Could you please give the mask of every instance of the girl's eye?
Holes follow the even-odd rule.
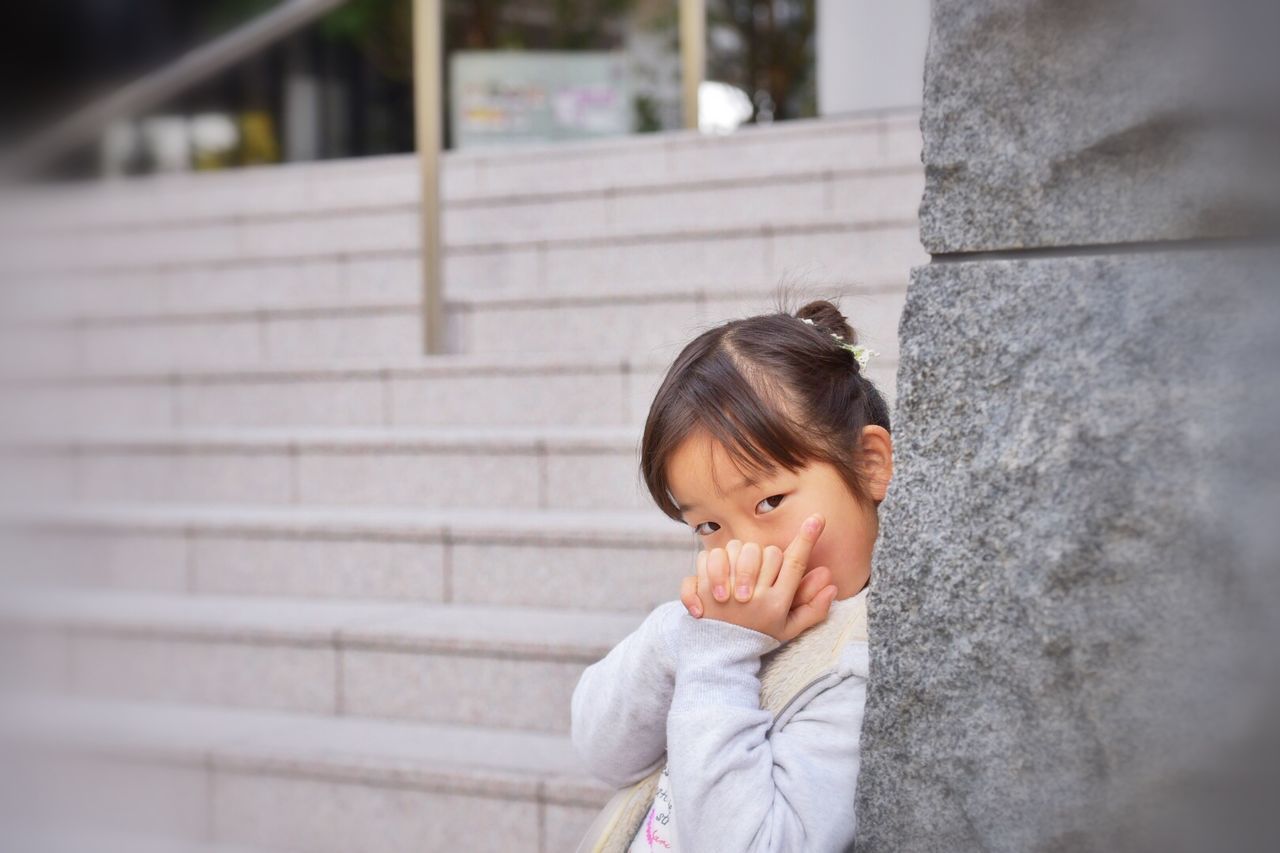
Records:
[[[716,522],[703,522],[693,527],[694,532],[701,536],[710,535],[716,531],[704,532],[699,530],[704,524],[713,526]],[[757,504],[757,507],[768,502],[776,500],[779,502],[786,496],[779,494],[764,499]],[[776,504],[772,504],[773,508],[776,508]]]
[[[784,495],[774,495],[762,500],[757,506],[772,501],[776,498],[780,502]],[[773,508],[777,508],[775,504]]]

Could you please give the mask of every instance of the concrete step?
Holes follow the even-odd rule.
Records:
[[[151,368],[13,377],[0,385],[0,433],[25,427],[35,432],[63,429],[65,424],[92,423],[101,428],[227,426],[596,426],[641,423],[663,371],[670,365],[652,359],[566,354],[530,354],[514,363],[509,355],[451,354],[407,359],[346,359],[308,367],[245,366],[237,369],[168,371]]]
[[[769,223],[764,216],[740,223],[720,222],[694,228],[673,225],[663,217],[613,236],[524,240],[503,235],[467,243],[449,242],[444,249],[443,276],[449,301],[464,303],[489,295],[512,298],[613,293],[644,295],[694,288],[713,294],[767,290],[788,279],[850,286],[905,281],[909,268],[929,261],[919,242],[914,207],[909,215],[861,220],[825,212],[792,216],[786,224]],[[421,303],[421,276],[416,233],[396,246],[357,252],[340,251],[331,241],[318,241],[314,251],[276,256],[243,257],[233,262],[169,264],[151,262],[146,253],[133,256],[134,266],[89,275],[68,273],[18,277],[0,288],[0,315],[15,323],[263,311],[288,311],[323,314],[336,308],[368,314]],[[257,345],[256,339],[242,338],[235,343]],[[915,206],[919,193],[908,197]]]
[[[137,315],[114,317],[72,317],[20,325],[0,331],[0,356],[11,365],[22,365],[28,370],[78,371],[91,364],[96,371],[151,369],[167,370],[224,369],[258,365],[292,366],[346,358],[405,359],[422,353],[423,311],[417,302],[398,305],[322,306],[294,309]],[[458,331],[450,331],[449,340],[457,340]]]
[[[687,230],[802,226],[815,217],[824,216],[861,224],[914,221],[923,189],[923,170],[917,165],[892,171],[828,170],[736,180],[694,180],[627,191],[614,191],[567,198],[509,200],[444,210],[443,237],[447,252],[469,252],[498,243],[519,245],[619,241],[639,232],[652,232],[654,223]],[[21,269],[80,273],[82,278],[109,271],[142,272],[165,266],[202,266],[306,258],[337,253],[357,255],[412,250],[420,246],[420,218],[417,204],[352,210],[315,211],[283,217],[234,219],[221,222],[93,231],[77,236],[77,252],[66,253],[67,234],[55,233],[26,242],[20,250]]]
[[[720,226],[785,225],[816,214],[840,215],[850,221],[866,222],[915,218],[924,186],[923,167],[918,163],[894,167],[866,166],[851,157],[842,165],[824,167],[780,146],[779,157],[789,162],[775,174],[710,178],[691,176],[682,180],[668,176],[653,185],[580,192],[569,198],[554,196],[497,197],[482,204],[475,203],[446,207],[444,222],[445,242],[469,245],[484,242],[496,234],[525,241],[623,237],[656,221],[692,229]]]
[[[800,120],[766,126],[749,126],[727,136],[686,131],[538,145],[505,146],[443,153],[442,194],[447,210],[468,211],[561,201],[570,202],[686,185],[691,182],[793,179],[826,171],[921,169],[921,138],[918,113],[906,111],[875,117]],[[289,218],[331,211],[356,212],[396,207],[412,208],[419,200],[416,158],[412,155],[388,156],[247,168],[229,172],[152,176],[39,189],[20,198],[8,211],[22,210],[21,218],[2,224],[27,231],[87,232],[214,224],[253,219]]]
[[[456,324],[460,347],[470,353],[585,352],[621,352],[673,357],[701,331],[729,320],[777,311],[775,286],[752,288],[742,285],[735,290],[707,287],[680,288],[644,293],[607,294],[603,293],[505,294],[484,295],[462,302]],[[898,358],[897,325],[905,302],[907,276],[871,281],[847,281],[820,288],[808,280],[794,282],[796,309],[810,298],[834,298],[855,327],[860,341],[892,361]]]
[[[0,448],[0,458],[12,474],[0,486],[0,494],[13,503],[31,499],[33,487],[45,498],[79,502],[160,502],[452,508],[505,508],[527,510],[645,509],[654,507],[638,472],[640,433],[630,428],[439,428],[200,429],[46,434]]]
[[[4,850],[28,853],[286,853],[279,849],[272,851],[262,847],[184,839],[155,833],[142,834],[122,830],[119,826],[131,819],[117,812],[93,816],[97,825],[91,825],[82,813],[79,826],[68,826],[66,810],[56,814],[46,815],[46,823],[41,825],[29,814],[4,819]]]
[[[581,673],[639,625],[645,613],[460,604],[413,604],[48,588],[40,590],[13,590],[0,601],[0,633],[8,650],[23,650],[23,659],[11,662],[10,690],[39,690],[134,701],[188,703],[389,719],[406,719],[568,734],[571,696]],[[669,599],[678,598],[679,582],[671,585]]]
[[[179,372],[151,369],[105,372],[93,371],[0,379],[0,434],[35,434],[64,431],[66,424],[93,423],[97,428],[122,429],[142,428],[330,426],[622,426],[643,424],[654,395],[675,356],[675,351],[611,357],[594,353],[526,353],[516,360],[509,353],[443,355],[404,360],[343,360],[310,367],[255,366],[223,370],[186,370]],[[897,359],[879,357],[868,364],[868,375],[893,406]]]
[[[612,792],[586,775],[566,735],[465,726],[267,711],[69,699],[34,696],[12,697],[0,706],[0,732],[6,753],[20,757],[24,781],[20,802],[37,802],[71,822],[87,811],[135,817],[131,830],[223,843],[314,853],[410,853],[446,844],[471,851],[523,851],[570,850]]]
[[[638,512],[427,509],[131,504],[116,501],[102,505],[26,504],[0,513],[0,565],[5,583],[16,589],[57,584],[67,588],[126,590],[195,595],[274,596],[352,601],[562,608],[625,612],[646,611],[672,596],[683,576],[691,574],[697,546],[690,529],[653,510]]]
[[[421,353],[422,313],[419,301],[396,305],[353,306],[338,304],[297,309],[258,309],[223,312],[164,312],[107,318],[91,316],[25,329],[25,342],[12,333],[0,345],[10,362],[71,371],[92,364],[97,370],[162,369],[211,369],[261,365],[289,366],[357,357],[397,359]],[[701,287],[639,293],[612,294],[599,291],[549,294],[535,289],[446,300],[448,336],[456,351],[468,353],[591,352],[613,354],[676,351],[699,331],[729,318],[775,311],[774,289],[724,291]],[[822,291],[842,305],[858,330],[860,340],[889,358],[897,358],[897,325],[906,293],[906,274],[897,282],[842,284]]]
[[[143,317],[175,317],[255,311],[294,312],[366,309],[383,306],[402,306],[419,303],[423,283],[417,250],[352,256],[332,252],[313,258],[243,264],[117,271],[89,276],[51,275],[41,280],[39,287],[24,286],[21,278],[0,289],[0,315],[10,324]],[[449,299],[463,294],[447,293]]]
[[[640,435],[634,429],[601,427],[569,429],[427,428],[198,429],[48,434],[0,448],[0,457],[28,473],[0,486],[15,502],[31,497],[32,482],[49,483],[45,497],[78,502],[145,501],[278,503],[282,505],[361,506],[479,507],[518,510],[636,510],[653,506],[638,475]],[[17,481],[20,491],[8,488]]]

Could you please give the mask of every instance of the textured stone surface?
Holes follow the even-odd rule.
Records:
[[[1233,254],[1183,251],[1072,258],[937,263],[915,270],[900,328],[902,357],[895,428],[896,475],[882,510],[870,610],[873,674],[863,735],[864,765],[859,787],[859,853],[889,851],[1246,850],[1260,798],[1276,792],[1276,758],[1251,764],[1240,756],[1276,754],[1277,586],[1280,389],[1280,291],[1273,286],[1276,251]]]
[[[931,253],[1230,236],[1273,226],[1280,206],[1280,127],[1275,110],[1280,94],[1273,38],[1280,29],[1280,4],[1256,0],[1089,0],[935,0],[926,72],[922,123],[927,184],[921,211],[921,240]]]

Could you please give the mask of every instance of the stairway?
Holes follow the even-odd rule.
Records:
[[[0,454],[7,473],[0,485],[0,684],[0,822],[24,850],[307,851],[569,851],[611,791],[585,775],[568,743],[569,700],[579,674],[678,589],[696,547],[688,530],[660,515],[642,489],[636,451],[650,399],[675,353],[703,327],[771,308],[779,283],[838,300],[864,342],[881,353],[869,373],[892,402],[898,325],[909,267],[924,261],[915,216],[923,186],[918,116],[902,113],[747,128],[724,138],[685,132],[537,147],[447,153],[443,170],[446,322],[452,355],[422,356],[415,160],[382,157],[31,191],[0,210],[4,270],[0,284]]]

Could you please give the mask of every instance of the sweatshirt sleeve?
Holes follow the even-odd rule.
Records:
[[[760,707],[760,656],[778,647],[781,642],[766,634],[710,617],[695,619],[687,614],[676,622],[677,663],[675,688],[668,720],[669,772],[681,850],[789,851],[840,852],[852,846],[855,833],[854,801],[860,762],[860,734],[867,679],[856,671],[815,693],[769,738],[774,713]],[[865,659],[865,644],[855,652]]]
[[[617,644],[605,657],[586,668],[575,687],[571,702],[571,743],[590,774],[614,788],[622,788],[646,776],[664,759],[667,743],[666,723],[674,686],[674,647],[671,635],[675,617],[682,613],[691,619],[680,600],[667,601],[651,611],[638,628]]]

